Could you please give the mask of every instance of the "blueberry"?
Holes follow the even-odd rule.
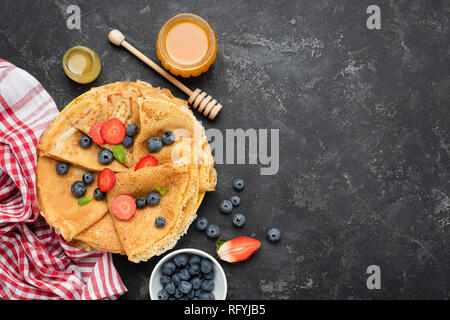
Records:
[[[74,196],[78,198],[79,198],[83,197],[86,193],[86,186],[84,182],[82,181],[76,181],[72,184],[71,189],[71,191]]]
[[[166,221],[165,218],[160,216],[155,219],[155,223],[156,227],[161,228],[165,226],[166,225]]]
[[[234,179],[232,186],[234,190],[239,191],[243,190],[245,184],[243,179],[236,179],[235,181]]]
[[[195,295],[194,290],[190,290],[192,291],[188,291],[190,292],[186,294],[187,299],[193,299],[194,297],[194,293]]]
[[[200,274],[200,268],[199,264],[192,264],[194,265],[190,265],[188,269],[190,275],[194,276]]]
[[[219,207],[219,211],[224,214],[229,214],[231,213],[233,209],[233,205],[232,205],[231,201],[227,200],[223,200],[220,204]]]
[[[208,292],[208,299],[211,300],[215,300],[215,296],[213,292]]]
[[[92,140],[89,136],[85,135],[83,135],[79,140],[79,145],[83,148],[89,148],[92,144],[93,141]]]
[[[144,208],[147,204],[146,199],[141,197],[142,198],[138,198],[134,201],[136,202],[136,207],[140,209]]]
[[[206,274],[203,274],[203,278],[207,280],[211,280],[214,279],[215,276],[214,271],[213,269],[212,271]]]
[[[133,124],[129,124],[126,128],[126,135],[130,137],[134,137],[138,132],[138,126],[136,124],[132,123]]]
[[[235,215],[234,214],[232,221],[233,225],[237,227],[243,227],[246,221],[246,219],[244,215],[239,213]]]
[[[152,206],[156,206],[159,203],[160,199],[160,195],[158,193],[154,192],[150,192],[146,197],[146,201],[148,205]]]
[[[240,198],[237,196],[232,196],[231,198],[231,202],[234,207],[236,207],[240,205]]]
[[[96,200],[100,200],[104,199],[105,195],[104,191],[103,193],[98,187],[96,190],[95,188],[93,195]]]
[[[88,185],[92,184],[94,182],[95,178],[93,174],[89,172],[88,172],[84,174],[83,175],[82,179],[85,184]]]
[[[111,151],[104,149],[106,150],[102,150],[98,155],[98,161],[102,164],[106,165],[110,164],[113,160],[114,159],[113,154]]]
[[[175,264],[173,262],[169,261],[162,265],[161,271],[163,275],[167,275],[169,276],[171,275],[175,272],[176,268]]]
[[[170,145],[174,143],[175,141],[175,137],[173,133],[169,131],[168,132],[164,132],[161,138],[163,144],[166,145]]]
[[[209,292],[201,291],[200,292],[198,296],[199,300],[210,300],[210,297]]]
[[[203,290],[197,289],[192,290],[194,291],[194,295],[195,297],[199,297],[199,296],[202,291]]]
[[[208,220],[204,217],[198,217],[195,224],[196,229],[200,231],[205,231],[207,228],[209,224]]]
[[[167,293],[171,295],[174,294],[176,289],[174,284],[172,282],[168,282],[170,283],[165,284],[164,288],[167,292]]]
[[[186,294],[190,292],[192,290],[192,286],[190,282],[185,281],[181,281],[180,286],[179,284],[179,289],[182,293]]]
[[[202,282],[201,289],[204,291],[213,291],[215,286],[215,282],[212,280],[205,280]]]
[[[176,286],[178,286],[181,281],[181,280],[178,273],[176,273],[172,275],[171,279],[172,283]]]
[[[187,255],[183,254],[178,254],[178,255],[173,258],[175,259],[173,259],[176,266],[179,267],[187,265],[188,261],[188,259]]]
[[[281,236],[281,234],[279,230],[275,228],[271,228],[273,229],[268,230],[267,235],[267,239],[271,242],[276,242],[280,240]]]
[[[159,300],[168,300],[169,296],[168,292],[164,289],[161,289],[158,293],[157,295]]]
[[[197,255],[192,255],[189,260],[189,265],[199,264],[201,260],[201,258]]]
[[[209,259],[202,259],[200,266],[201,266],[201,272],[205,274],[210,273],[212,269],[212,265]]]
[[[129,148],[133,145],[134,141],[133,137],[127,136],[123,139],[122,144],[125,148]]]
[[[168,283],[171,283],[171,277],[166,275],[162,275],[160,278],[160,282],[163,286]]]
[[[183,297],[183,293],[178,289],[176,289],[174,295],[175,299],[181,299]]]
[[[218,226],[213,224],[209,225],[206,232],[208,237],[212,239],[217,239],[220,235],[220,230]]]
[[[69,168],[68,164],[63,162],[58,162],[57,167],[56,165],[56,170],[59,175],[64,175],[68,172],[68,168]]]
[[[155,137],[148,139],[147,144],[147,148],[148,148],[150,152],[156,152],[160,151],[162,147],[162,143],[160,139],[156,137]]]
[[[193,289],[199,289],[201,287],[202,281],[199,277],[196,277],[194,278],[190,281]]]
[[[183,280],[189,280],[190,278],[190,274],[188,270],[189,269],[183,268],[185,269],[180,270],[178,273],[180,279]]]

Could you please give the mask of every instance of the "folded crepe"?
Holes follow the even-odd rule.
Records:
[[[115,160],[109,165],[103,165],[98,160],[98,155],[103,149],[94,143],[87,149],[80,147],[79,140],[84,134],[73,126],[70,119],[66,117],[66,112],[62,110],[62,113],[51,123],[42,136],[38,145],[38,150],[40,151],[40,155],[49,157],[58,160],[70,163],[87,169],[93,171],[100,171],[105,168],[109,168],[114,171],[117,172],[123,171],[127,169],[124,165]]]
[[[66,116],[71,119],[72,126],[78,129],[82,132],[88,135],[91,127],[95,124],[101,122],[105,122],[111,119],[116,118],[122,121],[125,126],[133,123],[139,126],[139,114],[138,99],[143,96],[135,82],[117,82],[92,89],[79,98],[75,99],[66,113]],[[127,156],[124,164],[128,167],[132,167],[134,163],[132,156],[132,147],[126,149]],[[104,144],[101,147],[112,151],[114,146],[109,144]]]
[[[165,146],[158,152],[151,153],[151,155],[158,159],[159,164],[173,163],[182,164],[199,164],[199,191],[202,192],[215,190],[217,176],[214,167],[214,162],[208,142],[203,128],[195,118],[190,110],[185,107],[173,102],[168,101],[164,98],[157,98],[147,99],[140,100],[140,111],[141,131],[135,141],[133,152],[134,159],[140,159],[150,153],[147,147],[147,140],[153,137],[160,137],[164,132],[169,131],[173,132],[176,140],[175,143],[169,146]]]
[[[92,89],[69,104],[46,130],[39,144],[38,174],[37,178],[39,204],[48,223],[56,228],[73,246],[86,250],[98,250],[115,253],[126,254],[131,261],[138,262],[159,254],[173,247],[180,236],[184,234],[196,216],[199,192],[214,190],[217,180],[214,162],[204,129],[195,117],[185,101],[174,97],[168,89],[155,88],[144,82],[138,81],[134,83],[128,82],[120,82]],[[156,186],[169,185],[169,190],[156,208],[139,209],[135,217],[128,221],[118,221],[105,207],[105,201],[98,202],[94,200],[81,208],[69,190],[71,185],[75,180],[81,180],[82,172],[81,167],[93,172],[98,172],[107,167],[116,172],[117,185],[108,192],[108,200],[120,192],[126,194],[144,196]],[[98,146],[93,143],[88,149],[80,148],[78,140],[84,134],[88,134],[92,124],[118,117],[124,124],[135,123],[140,127],[133,146],[127,150],[125,166],[114,160],[110,165],[103,165],[98,162],[98,154],[103,148],[113,150],[111,145]],[[144,168],[134,173],[134,166],[143,156],[150,154],[146,145],[147,140],[154,136],[158,136],[167,131],[173,131],[178,139],[172,146],[165,146],[159,153],[150,153],[159,160],[159,167]],[[56,159],[72,164],[69,173],[79,171],[74,175],[60,176],[56,174],[56,163]],[[160,229],[155,227],[154,222],[156,214],[166,217],[167,223],[165,227]],[[64,181],[66,186],[53,189],[52,181]],[[87,208],[103,203],[101,210],[90,210],[87,215]],[[92,194],[94,187],[89,185],[87,194]],[[77,211],[70,205],[76,205]],[[152,219],[148,224],[143,223]]]
[[[114,225],[122,246],[130,261],[136,262],[148,260],[152,256],[161,254],[175,245],[178,239],[186,230],[188,226],[196,217],[196,202],[198,191],[196,165],[180,166],[170,164],[160,166],[141,169],[137,171],[127,171],[116,175],[116,184],[112,190],[108,192],[107,197],[108,207],[111,208],[112,201],[119,195],[129,195],[135,198],[144,197],[150,192],[155,191],[156,186],[167,190],[156,206],[147,206],[142,209],[137,209],[136,214],[130,219],[126,221],[119,220],[112,214]],[[155,219],[160,216],[165,217],[166,225],[161,228],[156,227]]]
[[[88,171],[70,164],[68,172],[64,175],[59,175],[56,171],[57,161],[42,156],[38,158],[36,171],[37,183],[37,197],[40,211],[46,220],[48,224],[54,227],[57,233],[61,234],[66,241],[71,241],[74,236],[93,225],[103,217],[108,211],[106,200],[94,200],[84,205],[79,205],[77,199],[71,192],[71,185],[76,181],[82,180],[82,175]],[[92,196],[95,189],[98,187],[96,180],[87,187],[86,196]]]
[[[76,235],[70,243],[73,246],[86,251],[97,250],[114,253],[121,254],[126,254],[121,244],[118,236],[115,230],[113,221],[112,216],[108,213],[103,216],[100,220],[87,229]]]

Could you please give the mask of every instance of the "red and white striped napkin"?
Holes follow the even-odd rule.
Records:
[[[58,113],[55,103],[39,82],[31,75],[8,62],[0,59],[0,298],[7,299],[116,299],[127,290],[123,284],[113,264],[111,254],[95,251],[87,252],[71,247],[61,238],[54,231],[39,214],[36,200],[35,175],[37,156],[37,144],[42,133]]]

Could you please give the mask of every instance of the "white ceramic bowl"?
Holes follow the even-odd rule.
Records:
[[[168,254],[160,260],[153,270],[150,279],[149,284],[149,288],[150,298],[153,300],[158,300],[157,294],[162,288],[160,281],[161,274],[161,269],[163,264],[177,255],[181,253],[184,253],[188,255],[198,255],[210,259],[213,264],[215,275],[214,282],[215,280],[215,287],[213,293],[217,300],[225,300],[227,293],[227,282],[225,274],[221,266],[216,259],[209,254],[203,251],[197,249],[189,248],[184,249],[180,249],[172,252]]]

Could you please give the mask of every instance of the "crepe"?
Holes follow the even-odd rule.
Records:
[[[120,119],[125,126],[133,123],[139,126],[139,115],[138,98],[142,97],[142,93],[138,89],[139,87],[133,82],[118,82],[95,88],[93,88],[80,98],[75,99],[71,106],[70,110],[67,111],[66,116],[71,119],[72,126],[89,135],[90,128],[95,124],[101,122],[105,122],[113,118]],[[134,164],[132,153],[132,147],[126,149],[127,156],[124,164],[131,168]],[[107,144],[100,146],[112,151],[114,146]]]
[[[145,100],[156,100],[163,101],[164,104],[178,107],[180,111],[186,114],[186,116],[190,118],[194,125],[194,130],[202,147],[202,150],[200,156],[200,160],[196,159],[200,162],[199,171],[199,192],[214,191],[217,183],[217,174],[214,165],[215,165],[214,161],[204,128],[198,120],[194,116],[186,101],[175,97],[171,93],[168,89],[153,88],[150,84],[138,80],[136,84],[143,96]],[[142,106],[140,112],[142,115]]]
[[[180,231],[184,230],[183,208],[187,206],[188,200],[195,201],[198,191],[195,181],[197,165],[187,166],[178,166],[169,164],[160,166],[141,169],[137,171],[127,171],[116,175],[116,184],[112,190],[108,192],[107,197],[108,207],[111,208],[111,203],[118,196],[124,194],[129,195],[135,198],[144,197],[150,192],[155,191],[155,187],[168,188],[168,190],[156,206],[147,206],[142,209],[138,209],[135,214],[130,220],[124,221],[118,219],[112,215],[116,231],[129,260],[135,262],[144,261],[173,247],[180,236]],[[185,218],[190,222],[195,218],[195,208],[191,202]],[[166,225],[162,228],[155,227],[155,219],[160,216],[166,218]]]
[[[75,236],[70,243],[73,246],[86,251],[97,250],[114,253],[121,254],[126,254],[121,244],[118,236],[115,230],[113,220],[109,213],[103,216],[100,220],[87,229]]]
[[[142,127],[139,135],[136,139],[133,151],[134,159],[139,159],[150,153],[147,147],[147,140],[153,137],[159,137],[166,131],[171,131],[174,133],[176,140],[174,144],[169,146],[165,146],[158,152],[151,153],[151,155],[158,159],[159,164],[173,163],[194,164],[199,164],[199,192],[215,190],[216,180],[216,172],[214,168],[214,162],[204,130],[194,117],[191,111],[181,106],[174,103],[169,103],[163,98],[154,98],[152,99],[145,99],[140,101],[140,118]]]
[[[88,171],[71,165],[68,171],[65,175],[59,175],[56,171],[57,161],[44,157],[39,157],[37,163],[36,178],[37,176],[37,196],[40,210],[49,225],[53,226],[57,232],[63,236],[65,240],[70,241],[75,235],[88,228],[107,214],[108,210],[106,200],[94,200],[84,205],[79,205],[76,198],[71,192],[71,185],[78,180],[82,180],[82,175]],[[91,196],[97,187],[96,179],[91,185],[87,186],[86,196]]]
[[[187,105],[186,101],[175,98],[168,89],[155,88],[144,82],[119,82],[92,89],[76,99],[66,107],[47,129],[41,138],[39,145],[37,181],[39,205],[45,218],[71,245],[84,250],[96,250],[127,255],[129,260],[135,262],[144,261],[174,247],[179,237],[185,233],[196,216],[198,206],[199,192],[214,190],[217,180],[214,161],[204,129]],[[123,165],[115,160],[110,165],[101,165],[98,160],[98,153],[104,149],[112,150],[113,146],[107,144],[100,146],[93,144],[87,149],[81,148],[78,141],[81,136],[89,133],[91,126],[99,122],[107,121],[112,118],[118,118],[126,125],[132,123],[137,124],[139,129],[132,147],[127,149],[126,161]],[[87,171],[98,172],[108,167],[116,173],[116,185],[107,194],[107,199],[100,201],[93,200],[84,206],[79,206],[69,187],[75,180],[81,180],[82,174]],[[161,202],[157,206],[138,209],[134,217],[127,221],[118,221],[108,209],[113,199],[120,194],[127,194],[135,198],[143,196],[154,190],[155,186],[169,187],[169,191],[161,198]],[[172,131],[177,139],[173,145],[163,147],[158,153],[151,153],[147,148],[147,140],[154,136],[160,137],[165,131]],[[149,154],[155,156],[160,164],[156,167],[143,168],[135,172],[134,167],[140,159]],[[56,160],[67,162],[70,166],[69,173],[64,176],[56,175]],[[166,218],[167,223],[164,228],[156,228],[154,219],[159,215]],[[88,187],[87,195],[93,195],[94,185]],[[56,180],[59,186],[53,188]]]
[[[79,140],[83,134],[82,132],[72,126],[70,119],[66,117],[64,110],[50,125],[43,134],[38,145],[39,150],[41,155],[62,161],[71,163],[82,167],[92,171],[100,171],[105,168],[109,168],[116,172],[120,172],[126,170],[125,166],[115,160],[110,165],[103,165],[98,160],[98,155],[103,149],[93,143],[89,148],[85,149],[80,147]]]

